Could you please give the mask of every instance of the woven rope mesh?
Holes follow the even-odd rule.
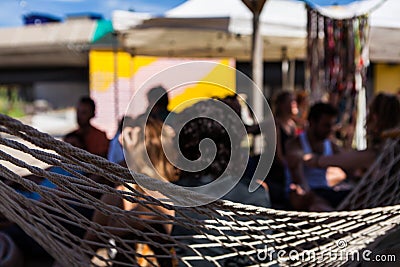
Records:
[[[341,210],[356,210],[366,208],[379,207],[399,204],[400,194],[400,139],[398,138],[393,140],[389,140],[385,145],[383,151],[369,169],[362,179],[338,208]]]
[[[4,115],[0,115],[0,169],[2,178],[0,184],[0,212],[7,219],[17,224],[63,266],[171,266],[175,265],[190,266],[272,266],[277,264],[283,266],[339,266],[350,263],[348,257],[329,257],[332,253],[337,255],[346,251],[362,251],[380,238],[397,229],[400,223],[399,186],[399,140],[391,140],[358,186],[339,208],[353,211],[341,211],[325,213],[311,213],[274,210],[224,201],[217,201],[205,206],[187,208],[174,206],[145,195],[135,189],[132,173],[127,169],[64,143]],[[128,211],[103,203],[98,196],[102,194],[111,194],[121,201],[125,199],[132,203],[137,203],[143,208]],[[45,165],[57,166],[71,173],[74,177],[54,173],[38,167],[12,156],[17,151]],[[113,227],[95,224],[82,210],[97,210],[115,222]],[[21,174],[24,169],[36,176],[46,178],[58,187],[52,188],[41,186]],[[9,186],[10,182],[17,183],[26,190],[38,193],[41,197],[40,201],[25,197]],[[159,228],[160,224],[188,230],[186,235],[169,235]],[[154,189],[169,185],[155,179],[142,176]],[[87,231],[97,237],[95,241],[85,240],[82,234]],[[115,189],[113,184],[123,184],[132,190],[128,192]],[[90,173],[102,178],[101,182],[92,179]],[[160,207],[172,211],[174,215],[160,211]],[[296,251],[296,257],[290,257],[289,252]],[[276,251],[287,252],[278,257]],[[345,242],[346,246],[339,245],[338,241]],[[146,253],[147,247],[153,253]]]

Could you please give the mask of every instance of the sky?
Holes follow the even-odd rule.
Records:
[[[139,12],[149,12],[157,15],[161,15],[166,11],[186,1],[184,0],[0,0],[0,27],[10,27],[23,25],[22,16],[29,13],[34,12],[49,14],[63,19],[66,15],[89,12],[98,13],[102,14],[104,18],[111,19],[112,11],[117,9],[124,10],[133,10]],[[304,1],[313,4],[312,5],[316,3],[320,5],[345,4],[355,1],[363,1],[361,0],[302,0]]]
[[[0,0],[0,27],[10,27],[23,25],[22,16],[28,13],[36,12],[49,14],[63,19],[67,15],[69,14],[89,12],[100,13],[107,19],[111,19],[112,11],[117,9],[124,10],[132,9],[139,12],[148,12],[156,14],[162,14],[166,11],[186,1],[184,0]]]

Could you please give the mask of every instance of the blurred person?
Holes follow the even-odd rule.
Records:
[[[296,133],[299,134],[304,131],[308,124],[307,119],[309,107],[309,96],[305,90],[301,90],[296,93],[297,113],[296,111],[293,118],[296,124]]]
[[[77,121],[79,128],[72,132],[74,132],[82,136],[83,138],[86,150],[91,153],[105,158],[107,157],[109,142],[105,133],[91,125],[90,121],[95,115],[95,102],[89,97],[82,97],[78,103],[77,108]]]
[[[243,122],[239,121],[233,113],[228,112],[220,106],[220,100],[214,99],[209,99],[198,102],[192,106],[187,108],[177,115],[177,122],[185,122],[177,137],[179,138],[179,152],[178,162],[183,162],[184,159],[193,161],[190,167],[194,170],[181,170],[179,180],[176,184],[187,187],[196,187],[200,190],[201,187],[217,180],[229,180],[240,175],[242,167],[246,167],[247,158],[241,153],[231,154],[240,150],[240,143],[236,140],[242,140],[244,136],[238,129],[243,126]],[[255,191],[251,193],[249,191],[249,180],[241,178],[239,181],[228,193],[221,197],[222,199],[240,203],[265,207],[270,207],[269,195],[267,187],[260,181],[261,186]],[[188,243],[195,246],[206,241],[192,237],[198,233],[191,229],[186,228],[176,224],[171,235],[182,237],[182,242]],[[246,256],[242,256],[218,261],[221,266],[244,266],[246,261]],[[203,255],[211,256],[220,255],[222,248],[205,246],[202,250]],[[176,249],[177,257],[193,255],[193,251],[178,246]],[[196,220],[205,220],[210,218],[201,214],[185,211],[185,215]],[[207,146],[201,150],[201,143],[206,140],[212,142],[216,149],[215,154],[208,149],[212,148]],[[219,196],[218,188],[213,188],[214,191],[208,189],[203,193],[211,197]],[[195,266],[215,266],[215,264],[205,261],[196,261]],[[222,102],[232,108],[236,114],[240,107],[236,105],[232,106]],[[204,168],[198,167],[206,165]]]
[[[248,159],[244,157],[246,153],[241,153],[241,141],[244,137],[237,128],[244,124],[241,122],[237,121],[235,117],[217,104],[221,100],[212,99],[201,101],[182,111],[178,116],[178,121],[183,121],[187,118],[195,117],[185,123],[179,134],[179,149],[181,158],[178,158],[178,163],[183,157],[189,160],[196,160],[192,165],[210,162],[207,167],[197,171],[180,170],[180,178],[177,183],[184,186],[192,187],[204,185],[224,175],[236,177],[240,172],[244,164]],[[254,193],[248,193],[248,187],[247,180],[242,179],[223,199],[266,207],[270,206],[268,194],[263,187],[258,188]],[[200,142],[205,139],[210,139],[216,146],[217,150],[215,155],[200,152]],[[239,151],[239,155],[232,155],[234,151]],[[211,195],[215,192],[206,192]]]
[[[68,143],[73,146],[81,149],[85,149],[85,146],[84,141],[82,136],[75,132],[71,132],[71,133],[66,134],[63,139],[64,142]],[[50,172],[59,174],[70,177],[74,177],[74,175],[69,172],[58,166],[53,166],[48,169],[49,173]],[[54,189],[58,187],[48,179],[47,178],[43,178],[39,183],[39,185]],[[43,198],[36,192],[30,192],[31,194],[29,198],[39,200]],[[84,172],[78,170],[74,170],[80,174],[84,174]]]
[[[127,118],[127,116],[125,116],[119,121],[118,126],[116,133],[113,138],[110,142],[108,152],[107,159],[112,162],[117,163],[119,163],[125,160],[123,149],[121,142],[119,141],[120,135],[121,135],[124,122]],[[127,119],[131,119],[130,117]]]
[[[50,258],[50,256],[33,238],[26,234],[24,230],[17,224],[7,220],[8,221],[2,221],[1,227],[1,231],[6,233],[10,236],[24,256],[27,258]],[[13,183],[9,185],[14,188],[19,193],[29,199],[37,201],[45,202],[45,201],[41,194],[46,193],[46,191],[40,194],[38,192],[30,191],[25,188],[18,183]],[[47,178],[38,176],[32,174],[24,177],[24,179],[28,179],[36,183],[43,188],[47,188],[55,194],[57,187],[57,185],[53,183]],[[63,141],[70,144],[75,147],[84,149],[84,142],[82,136],[75,132],[71,132],[64,136]],[[61,221],[60,223],[69,231],[80,237],[83,237],[84,230],[81,228]],[[46,171],[70,177],[74,177],[74,175],[58,166],[50,166]],[[92,218],[93,210],[79,206],[71,205],[75,210],[89,219]],[[83,171],[75,170],[75,172],[84,175]],[[48,210],[50,214],[54,211]]]
[[[220,98],[214,98],[226,104],[227,105],[241,118],[246,130],[248,134],[258,135],[262,132],[261,131],[259,124],[255,124],[253,118],[250,116],[252,115],[250,110],[248,109],[247,104],[240,96],[235,93],[235,94],[224,96],[226,97]],[[247,118],[245,119],[242,118]]]
[[[85,143],[83,138],[84,137],[79,134],[75,132],[72,132],[67,134],[63,137],[63,141],[67,143],[68,143],[73,146],[81,149],[86,150]]]
[[[378,156],[383,146],[385,138],[386,138],[392,134],[392,130],[398,130],[400,126],[400,101],[397,95],[381,93],[374,97],[369,107],[366,123],[368,143],[368,148],[364,150],[358,151],[352,150],[329,156],[327,155],[319,155],[313,154],[311,158],[306,157],[306,165],[311,166],[324,168],[327,166],[336,166],[348,170],[354,170],[361,169],[365,170],[369,168]]]
[[[290,179],[288,179],[288,185],[287,190],[291,189],[290,196],[290,201],[293,208],[302,210],[319,211],[324,211],[333,210],[347,194],[349,191],[335,191],[329,186],[327,178],[327,166],[323,168],[306,166],[303,162],[304,155],[315,154],[327,156],[339,153],[340,149],[329,139],[336,121],[338,112],[336,108],[326,103],[316,103],[311,108],[308,117],[309,127],[300,135],[286,144],[287,158],[288,167],[290,172]]]
[[[162,131],[163,124],[160,120],[150,117],[146,120],[145,115],[141,115],[135,120],[130,119],[126,120],[119,139],[124,148],[126,157],[126,163],[129,168],[138,173],[144,174],[152,178],[167,182],[176,181],[178,177],[178,173],[174,166],[170,163],[163,151],[163,146],[171,146],[175,134],[172,128],[168,128]],[[166,221],[164,217],[154,212],[154,211],[174,217],[175,211],[156,205],[145,206],[136,202],[132,202],[112,194],[105,194],[101,199],[104,203],[115,206],[126,211],[135,211],[141,213],[138,217],[143,219],[155,221],[149,225],[163,234],[170,234],[172,229],[172,224]],[[142,225],[128,219],[124,222],[117,221],[99,211],[96,210],[92,220],[100,225],[112,227],[124,227],[125,223],[141,231],[149,231]],[[157,261],[147,264],[144,258],[136,258],[138,266],[172,266],[172,259],[168,258],[157,258],[156,255],[165,255],[165,252],[159,248],[149,245]],[[117,235],[124,239],[137,240],[141,238],[132,233],[121,232]],[[89,230],[85,236],[86,240],[101,242],[97,235]],[[138,254],[144,254],[144,245],[138,242],[132,246],[134,246]],[[145,195],[149,194],[137,184],[133,182],[128,185]],[[117,253],[114,259],[120,262],[129,262],[122,253]],[[117,190],[129,192],[131,191],[128,186],[124,184],[116,185]],[[159,243],[167,242],[161,237],[152,236],[151,238],[154,242]],[[113,266],[121,266],[118,264],[113,264]],[[108,247],[108,243],[103,246]],[[131,255],[134,259],[136,255]],[[146,160],[148,156],[150,161]],[[96,249],[101,247],[92,247]]]
[[[270,190],[272,206],[275,208],[287,208],[288,202],[285,192],[286,192],[286,187],[287,167],[288,165],[286,157],[286,152],[285,144],[296,136],[296,124],[293,118],[294,114],[297,109],[297,106],[293,94],[288,91],[281,91],[275,98],[273,104],[274,115],[276,130],[276,150],[274,159],[267,177],[266,182]]]
[[[10,186],[14,188],[17,192],[30,199],[38,200],[42,199],[39,193],[26,190],[23,186],[18,183],[7,180],[5,182]],[[64,136],[63,141],[72,145],[72,146],[84,149],[84,145],[82,137],[78,133],[72,132]],[[56,188],[56,185],[51,182],[46,178],[30,174],[31,175],[24,176],[24,178],[32,181],[39,185],[44,186],[50,188]],[[46,171],[72,177],[73,175],[65,170],[58,166],[51,166],[46,169]],[[76,171],[81,174],[84,172]]]
[[[146,113],[150,115],[149,116],[160,120],[163,122],[165,122],[168,116],[171,115],[175,115],[175,113],[168,110],[169,100],[168,93],[166,89],[161,86],[157,86],[150,89],[147,94],[148,106]]]

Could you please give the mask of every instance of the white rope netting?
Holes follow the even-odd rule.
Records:
[[[73,177],[56,173],[33,166],[0,149],[0,171],[2,175],[0,185],[0,211],[6,219],[17,224],[63,266],[130,266],[134,265],[161,266],[271,266],[277,264],[283,266],[339,266],[352,262],[349,257],[331,257],[349,252],[362,251],[387,234],[396,230],[400,224],[399,185],[399,140],[390,141],[367,174],[342,205],[341,209],[352,210],[356,208],[361,210],[318,213],[282,211],[224,201],[217,201],[205,206],[193,207],[176,207],[143,194],[134,188],[132,174],[148,181],[149,187],[154,189],[171,186],[163,182],[131,172],[127,169],[64,143],[4,115],[0,115],[0,145],[31,156],[48,165],[60,167],[73,175]],[[138,203],[142,209],[127,211],[102,202],[99,197],[103,194],[110,194],[121,201],[125,199],[132,203]],[[96,210],[115,222],[112,227],[94,223],[84,211]],[[57,187],[51,188],[39,185],[27,177],[18,174],[22,168],[39,177],[46,178]],[[30,199],[20,194],[11,186],[11,182],[19,185],[27,191],[39,193],[40,200]],[[114,184],[123,184],[132,190],[128,192],[115,189]],[[167,235],[162,227],[170,224],[177,230]],[[87,240],[83,236],[84,231],[96,236],[96,240]],[[161,211],[158,206],[175,212],[173,216]],[[139,247],[149,247],[153,253],[146,253]],[[18,140],[26,141],[36,148],[29,147]],[[93,174],[103,180],[93,179]],[[195,193],[181,191],[189,195]],[[192,195],[197,198],[206,196]]]

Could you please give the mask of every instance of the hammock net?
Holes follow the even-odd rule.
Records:
[[[353,253],[365,250],[386,235],[397,230],[400,223],[400,192],[399,179],[400,175],[399,150],[399,139],[389,139],[383,151],[355,189],[340,206],[341,211],[320,213],[285,211],[269,209],[221,200],[200,207],[178,207],[143,194],[134,188],[132,175],[148,180],[149,186],[155,189],[169,185],[157,180],[133,173],[127,169],[62,142],[4,115],[0,115],[0,171],[2,175],[0,183],[0,212],[5,218],[17,224],[63,266],[276,266],[339,266],[355,262],[347,252]],[[124,199],[145,208],[128,211],[104,203],[98,198],[102,194],[110,194],[120,200]],[[74,176],[59,174],[44,169],[13,156],[17,151],[42,164],[60,167]],[[85,211],[97,210],[115,222],[113,227],[101,225],[92,221]],[[23,171],[48,179],[56,188],[42,186],[22,175]],[[11,182],[20,185],[25,191],[37,193],[41,199],[25,197],[10,186]],[[181,230],[179,235],[165,233],[160,225],[170,225]],[[83,234],[86,230],[97,237],[97,241],[84,240]],[[123,184],[132,190],[128,192],[115,189],[113,184]],[[174,216],[161,212],[157,207],[174,211]],[[102,182],[92,180],[90,173],[102,178]],[[153,215],[160,219],[155,221]]]

